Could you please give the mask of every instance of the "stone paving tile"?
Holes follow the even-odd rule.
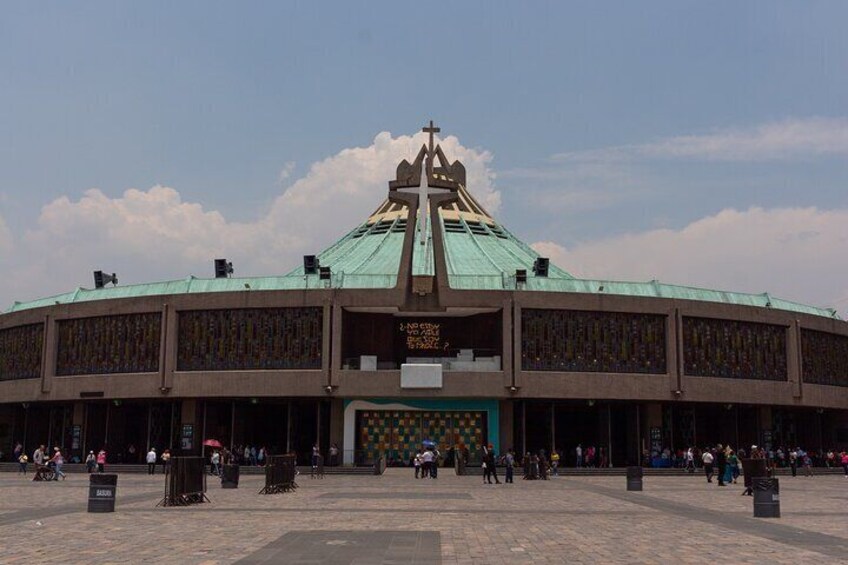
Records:
[[[0,560],[4,563],[56,561],[57,549],[62,563],[139,563],[150,560],[215,565],[241,560],[289,532],[322,530],[439,532],[443,563],[655,563],[659,561],[700,562],[710,559],[748,563],[796,563],[810,561],[836,561],[834,554],[848,555],[848,481],[838,475],[805,480],[781,478],[781,520],[753,519],[751,498],[739,496],[741,485],[719,488],[700,477],[647,477],[643,493],[626,493],[624,477],[557,478],[550,481],[516,481],[515,485],[483,486],[477,477],[459,477],[443,472],[437,480],[414,480],[408,471],[391,469],[383,476],[329,476],[321,482],[302,477],[295,493],[268,496],[258,495],[262,477],[245,476],[237,490],[223,490],[211,480],[208,494],[213,503],[187,508],[154,508],[164,488],[163,476],[120,475],[115,514],[86,514],[87,477],[71,474],[66,481],[47,484],[32,483],[8,473],[0,476]],[[791,545],[789,540],[775,539],[776,533],[819,538],[820,544]],[[38,519],[33,510],[63,512]],[[709,512],[708,519],[698,517],[701,509]],[[343,498],[332,498],[334,492],[345,493]],[[439,497],[419,498],[429,492]]]

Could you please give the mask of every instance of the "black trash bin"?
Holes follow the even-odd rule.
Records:
[[[780,518],[779,482],[777,478],[757,477],[752,478],[754,499],[753,498],[754,509],[754,517],[767,518]]]
[[[627,469],[627,491],[643,491],[643,469],[639,466],[629,466]]]
[[[233,489],[238,488],[240,473],[240,469],[238,465],[227,464],[222,466],[221,477],[221,487],[227,489]]]
[[[115,509],[117,474],[91,474],[90,479],[88,507],[88,512],[93,513],[101,513],[114,512]]]

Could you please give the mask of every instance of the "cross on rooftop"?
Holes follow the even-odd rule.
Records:
[[[428,158],[427,161],[428,173],[432,173],[432,169],[435,156],[434,139],[434,134],[441,131],[439,127],[434,126],[433,120],[430,120],[429,125],[422,128],[422,131],[429,134]]]

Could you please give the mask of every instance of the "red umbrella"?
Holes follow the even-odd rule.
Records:
[[[213,439],[208,439],[203,442],[202,446],[207,446],[215,448],[221,448],[223,447],[221,443],[217,440]]]

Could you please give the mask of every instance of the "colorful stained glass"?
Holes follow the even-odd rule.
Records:
[[[161,313],[145,313],[64,320],[57,321],[58,345],[56,375],[63,376],[94,374],[131,373],[157,372],[159,368],[161,324]]]
[[[522,314],[522,370],[534,371],[637,373],[665,374],[666,370],[666,316],[661,315],[540,309],[523,309]]]
[[[41,374],[41,365],[43,342],[43,323],[34,324],[8,328],[0,331],[0,380],[9,380],[33,378],[38,378]]]
[[[177,368],[182,371],[205,371],[271,369],[320,369],[322,360],[323,308],[318,307],[290,308],[184,311],[179,313]]]
[[[803,368],[803,381],[808,383],[826,385],[848,387],[848,336],[806,329],[802,329],[801,333]]]
[[[706,318],[683,317],[683,339],[684,373],[689,376],[698,376],[783,381],[788,379],[787,366],[786,341],[787,327],[769,324]]]

